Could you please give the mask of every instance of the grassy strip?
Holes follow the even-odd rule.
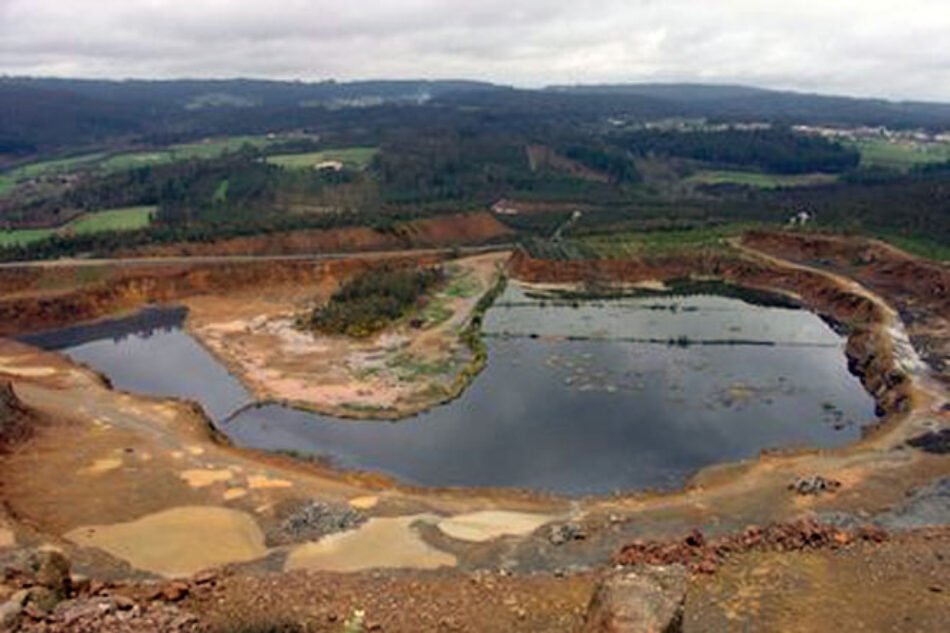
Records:
[[[740,171],[707,170],[698,172],[687,179],[689,183],[714,185],[719,184],[734,184],[750,186],[765,189],[808,186],[837,182],[837,176],[829,174],[779,175],[758,172]]]
[[[283,137],[271,138],[266,135],[244,135],[215,138],[199,142],[179,144],[149,151],[136,151],[111,154],[100,152],[59,159],[47,160],[20,166],[0,174],[0,196],[7,194],[15,188],[18,182],[36,177],[70,173],[80,170],[100,170],[106,172],[121,171],[191,159],[205,159],[218,157],[228,152],[235,152],[247,144],[260,149],[285,141]],[[375,153],[375,148],[351,148],[355,150],[371,150]]]
[[[927,144],[905,141],[899,142],[884,140],[860,140],[851,144],[861,153],[861,166],[877,166],[903,170],[907,170],[916,165],[923,164],[944,162],[950,159],[950,144]]]
[[[740,235],[749,230],[765,226],[760,223],[731,223],[708,227],[684,229],[621,232],[610,234],[597,234],[570,240],[579,244],[583,250],[603,259],[623,259],[648,256],[675,255],[685,251],[694,252],[698,249],[709,250],[731,250],[725,240]]]
[[[481,335],[481,331],[484,315],[506,288],[508,279],[505,274],[501,273],[498,280],[493,287],[486,292],[477,303],[473,311],[469,324],[460,337],[473,353],[473,358],[469,363],[458,375],[452,389],[452,394],[449,399],[457,397],[484,368],[487,363],[487,347]]]
[[[924,237],[914,236],[904,236],[891,233],[877,233],[873,236],[890,244],[910,254],[929,259],[946,262],[950,261],[950,245],[938,242]]]
[[[106,210],[84,214],[57,229],[22,229],[7,231],[0,231],[0,248],[19,245],[25,245],[43,240],[55,235],[76,235],[89,234],[110,231],[126,231],[140,229],[148,226],[156,207],[150,206],[140,206]]]

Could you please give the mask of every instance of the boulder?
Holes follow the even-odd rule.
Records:
[[[67,596],[71,587],[70,562],[62,553],[54,550],[42,550],[33,555],[30,561],[30,568],[34,575],[36,584],[49,589],[63,598]]]
[[[603,580],[596,590],[589,606],[583,633],[673,633],[680,630],[688,581],[687,569],[681,565],[669,565],[649,566],[643,565],[614,572]]]

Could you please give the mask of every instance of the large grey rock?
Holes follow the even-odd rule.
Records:
[[[662,566],[640,566],[615,572],[604,579],[598,587],[591,601],[585,622],[584,633],[675,633],[680,630],[688,579],[687,570],[681,565]]]
[[[22,602],[15,600],[11,600],[4,603],[0,604],[0,631],[11,631],[16,629],[19,625],[22,615],[23,607]]]
[[[30,564],[37,584],[53,591],[62,597],[68,595],[71,584],[70,564],[68,559],[60,552],[53,550],[43,550],[33,555]]]

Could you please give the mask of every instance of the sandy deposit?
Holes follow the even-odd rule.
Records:
[[[109,525],[81,527],[66,533],[65,538],[79,545],[97,547],[119,558],[126,560],[136,568],[168,577],[186,576],[217,565],[254,560],[267,554],[263,534],[254,519],[248,514],[234,510],[210,506],[195,506],[174,508],[146,516],[132,522]]]
[[[456,557],[426,544],[412,526],[419,521],[431,522],[437,519],[431,515],[422,514],[394,518],[374,518],[355,530],[328,536],[315,543],[309,543],[292,549],[285,566],[286,570],[300,569],[349,572],[375,568],[399,568],[432,569],[445,566],[456,566]]]

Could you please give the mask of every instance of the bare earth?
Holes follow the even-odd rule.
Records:
[[[401,417],[430,407],[451,396],[459,372],[470,362],[471,353],[458,338],[479,298],[494,284],[509,253],[495,253],[462,259],[447,265],[450,277],[447,287],[432,297],[422,316],[429,316],[421,330],[404,323],[366,340],[316,335],[300,330],[294,320],[330,295],[337,285],[331,281],[318,288],[287,286],[225,296],[200,296],[185,301],[190,309],[189,329],[202,343],[233,370],[260,400],[276,400],[334,415],[369,417]]]

